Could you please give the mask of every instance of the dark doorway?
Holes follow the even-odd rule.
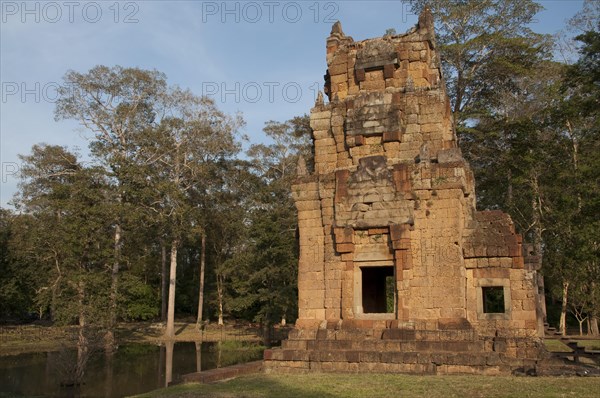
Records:
[[[362,283],[362,304],[364,313],[395,313],[395,289],[394,266],[378,266],[376,267],[361,267]]]

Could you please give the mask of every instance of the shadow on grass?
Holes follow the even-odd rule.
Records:
[[[181,326],[175,333],[175,335],[179,335],[187,328],[188,324],[185,324]]]
[[[211,398],[229,398],[233,397],[256,398],[272,398],[291,397],[314,398],[335,398],[341,396],[338,394],[333,394],[327,391],[327,387],[311,383],[303,386],[294,383],[290,384],[282,382],[277,378],[262,374],[244,376],[228,381],[210,384],[187,384],[179,385],[159,390],[138,396],[139,397],[188,397]]]
[[[260,374],[245,376],[227,382],[203,385],[193,384],[177,386],[144,395],[150,397],[171,397],[230,398],[234,397],[259,398],[291,397],[298,398],[336,397],[377,398],[387,398],[391,396],[441,398],[455,397],[468,398],[502,398],[509,397],[520,398],[525,396],[540,398],[573,396],[582,397],[595,397],[600,387],[600,378],[562,377],[524,377],[502,376],[417,376],[386,374],[359,374],[264,375]]]

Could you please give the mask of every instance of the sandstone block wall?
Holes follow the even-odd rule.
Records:
[[[320,95],[311,113],[315,155],[315,171],[299,177],[292,191],[298,211],[300,248],[299,273],[299,317],[296,330],[315,331],[332,327],[434,331],[456,326],[482,338],[536,339],[542,331],[541,313],[537,304],[540,299],[536,262],[524,256],[521,237],[516,233],[509,216],[499,211],[477,211],[475,207],[475,186],[472,172],[457,145],[450,108],[435,42],[431,15],[426,11],[421,15],[417,26],[405,34],[356,42],[344,34],[339,23],[335,24],[327,41],[327,72],[325,76],[325,91],[330,101],[326,103]],[[518,347],[514,341],[507,346]]]

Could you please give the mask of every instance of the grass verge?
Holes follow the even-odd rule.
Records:
[[[551,352],[571,352],[572,350],[562,341],[558,339],[545,339],[544,342],[546,349]],[[579,347],[583,347],[587,350],[600,350],[600,340],[596,339],[578,339],[572,337],[572,341],[576,341],[578,343]]]
[[[547,350],[551,352],[571,352],[572,350],[561,341],[557,339],[544,339],[544,344]]]
[[[225,382],[205,385],[197,384],[180,385],[144,394],[137,397],[177,397],[228,398],[235,397],[258,398],[268,397],[327,398],[346,397],[363,398],[415,397],[492,397],[596,397],[600,388],[600,378],[534,377],[446,376],[423,376],[376,374],[319,374],[297,375],[271,375],[259,374],[239,378]]]
[[[78,330],[76,326],[52,326],[31,324],[33,325],[5,326],[0,326],[0,355],[15,355],[30,352],[55,351],[67,347],[74,347],[77,341]],[[258,328],[251,325],[229,324],[222,326],[211,324],[200,330],[196,329],[195,323],[175,322],[175,341],[195,341],[214,342],[218,341],[251,342],[257,343],[261,341]],[[161,323],[139,322],[135,323],[120,323],[116,331],[117,340],[119,344],[130,343],[145,343],[156,344],[163,340],[164,327]]]
[[[578,342],[578,345],[586,348],[586,350],[600,350],[600,340],[598,339],[584,339],[580,340],[576,339],[574,340]]]

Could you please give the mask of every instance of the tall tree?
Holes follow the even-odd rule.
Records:
[[[40,306],[49,306],[56,321],[63,324],[77,322],[79,327],[76,381],[81,380],[89,352],[89,331],[105,329],[110,323],[103,310],[109,303],[107,269],[107,259],[106,250],[110,248],[108,237],[112,227],[106,220],[107,208],[105,200],[108,187],[102,171],[98,168],[82,166],[75,155],[60,146],[36,145],[29,156],[21,156],[23,163],[22,169],[21,194],[15,201],[18,210],[29,216],[21,219],[17,233],[13,236],[13,251],[20,254],[20,261],[36,268],[38,274],[37,299]]]
[[[577,62],[567,68],[563,88],[565,99],[557,110],[558,119],[562,124],[569,150],[570,170],[568,191],[573,197],[564,213],[571,215],[571,224],[569,230],[570,254],[577,263],[576,275],[571,274],[571,278],[579,280],[578,293],[585,292],[591,332],[594,336],[600,334],[598,327],[598,320],[600,309],[600,288],[597,282],[600,277],[600,243],[597,238],[600,225],[597,215],[600,211],[600,171],[600,78],[600,18],[596,11],[595,22],[595,29],[587,31],[575,38],[581,43],[579,51],[580,56]]]
[[[206,214],[211,214],[206,220],[208,254],[208,262],[214,278],[212,301],[216,310],[217,323],[223,326],[225,315],[229,313],[232,289],[230,282],[234,264],[233,259],[245,250],[248,246],[247,242],[249,221],[249,213],[254,205],[253,197],[261,183],[259,177],[252,173],[249,162],[241,160],[235,160],[223,164],[219,177],[220,182],[209,203],[203,204],[206,208]]]
[[[149,183],[154,188],[154,199],[150,206],[162,219],[170,241],[170,264],[169,295],[165,336],[172,338],[174,334],[174,320],[176,277],[178,251],[185,236],[196,231],[203,241],[206,234],[205,221],[209,216],[202,211],[202,204],[210,202],[215,182],[215,177],[222,162],[234,156],[239,150],[236,134],[242,122],[241,117],[231,117],[218,110],[213,101],[205,97],[194,96],[191,92],[172,88],[166,98],[166,116],[161,119],[157,126],[145,130],[140,136],[139,145],[143,150],[138,152],[139,163],[149,165],[147,174]],[[199,309],[199,318],[203,309]],[[203,271],[199,272],[201,280]]]
[[[258,178],[257,186],[249,212],[248,245],[231,260],[231,265],[236,265],[230,275],[235,294],[230,306],[234,313],[252,316],[268,330],[272,324],[295,318],[297,309],[297,269],[298,249],[296,236],[297,216],[291,196],[291,184],[295,179],[300,157],[306,157],[303,163],[312,164],[312,156],[309,142],[310,138],[309,118],[305,115],[282,123],[271,121],[266,123],[264,130],[272,142],[268,144],[252,145],[248,152],[252,160],[252,166]]]
[[[514,78],[534,66],[540,51],[548,42],[544,36],[533,33],[529,27],[534,17],[542,8],[539,4],[532,0],[411,0],[412,10],[417,16],[426,6],[430,9],[436,21],[436,41],[440,51],[444,74],[453,107],[454,122],[460,139],[465,121],[480,112],[483,103],[494,103],[497,90],[502,87],[510,87]]]
[[[119,289],[119,277],[123,260],[122,253],[124,225],[135,212],[135,190],[126,182],[139,179],[138,169],[132,160],[134,154],[141,150],[136,142],[136,136],[153,124],[162,113],[166,86],[166,78],[162,73],[132,68],[98,66],[85,73],[70,71],[64,76],[64,83],[59,91],[60,97],[56,103],[55,119],[76,119],[92,136],[90,147],[94,156],[101,161],[114,185],[114,200],[117,204],[114,211],[113,250],[109,313],[111,319],[106,337],[106,345],[109,350],[114,344],[114,329],[116,324]]]

